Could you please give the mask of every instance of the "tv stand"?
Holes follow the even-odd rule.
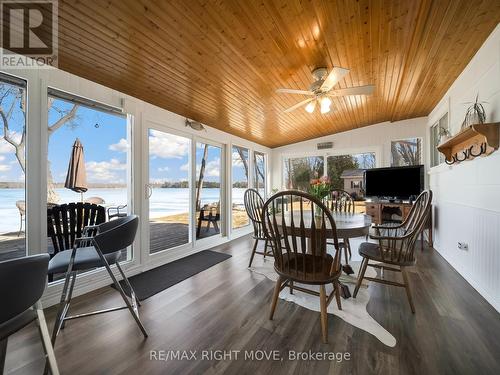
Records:
[[[407,217],[412,207],[412,203],[406,202],[375,201],[373,202],[365,202],[366,212],[372,219],[372,223],[379,225],[385,223],[395,223],[404,221]],[[425,228],[427,231],[427,238],[429,246],[433,247],[433,237],[432,228],[433,224],[432,215],[432,206],[431,208],[431,214]],[[422,234],[422,241],[423,239],[423,232]]]

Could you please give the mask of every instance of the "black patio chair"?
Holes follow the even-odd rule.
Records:
[[[66,273],[65,281],[57,315],[52,335],[52,342],[54,346],[58,334],[64,326],[65,321],[78,318],[124,309],[128,309],[145,337],[147,338],[147,333],[139,318],[138,309],[139,301],[129,281],[119,263],[122,251],[127,249],[134,241],[139,222],[138,216],[132,215],[117,219],[98,225],[86,227],[84,233],[95,230],[96,236],[76,238],[73,250],[66,250],[58,253],[50,260],[48,273]],[[71,316],[67,316],[70,305],[77,272],[99,267],[105,267],[116,288],[125,302],[125,306],[117,307]],[[131,294],[129,299],[111,269],[112,264],[115,264]]]

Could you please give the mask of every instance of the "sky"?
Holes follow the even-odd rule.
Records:
[[[55,182],[64,182],[65,180],[73,144],[78,137],[83,144],[88,183],[126,183],[128,151],[129,147],[127,121],[126,117],[98,111],[91,108],[80,106],[75,119],[53,132],[49,137],[48,156],[51,173]],[[150,182],[183,181],[188,179],[189,163],[190,139],[150,129],[149,134],[149,151]],[[24,176],[14,154],[14,148],[3,139],[3,127],[0,127],[0,182],[24,181]],[[215,146],[209,146],[205,175],[206,181],[220,181],[221,149]],[[49,109],[48,119],[50,127],[66,112],[70,110],[73,104],[59,99],[54,99]],[[10,122],[10,135],[19,141],[24,125],[23,114],[17,105]],[[233,148],[233,181],[246,181],[243,164],[237,152]],[[204,144],[198,143],[196,149],[197,174],[199,169],[203,154]],[[5,97],[3,104],[4,108],[13,100]],[[246,150],[244,157],[248,158],[248,151]]]

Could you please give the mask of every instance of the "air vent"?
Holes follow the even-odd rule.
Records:
[[[322,143],[318,143],[317,145],[317,149],[320,150],[329,149],[333,148],[333,142],[324,142]]]

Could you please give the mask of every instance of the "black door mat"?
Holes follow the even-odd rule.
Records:
[[[128,278],[137,296],[140,301],[144,300],[170,287],[231,257],[231,255],[208,250],[205,250],[186,257]],[[130,291],[124,281],[120,281],[125,293],[130,296]]]

